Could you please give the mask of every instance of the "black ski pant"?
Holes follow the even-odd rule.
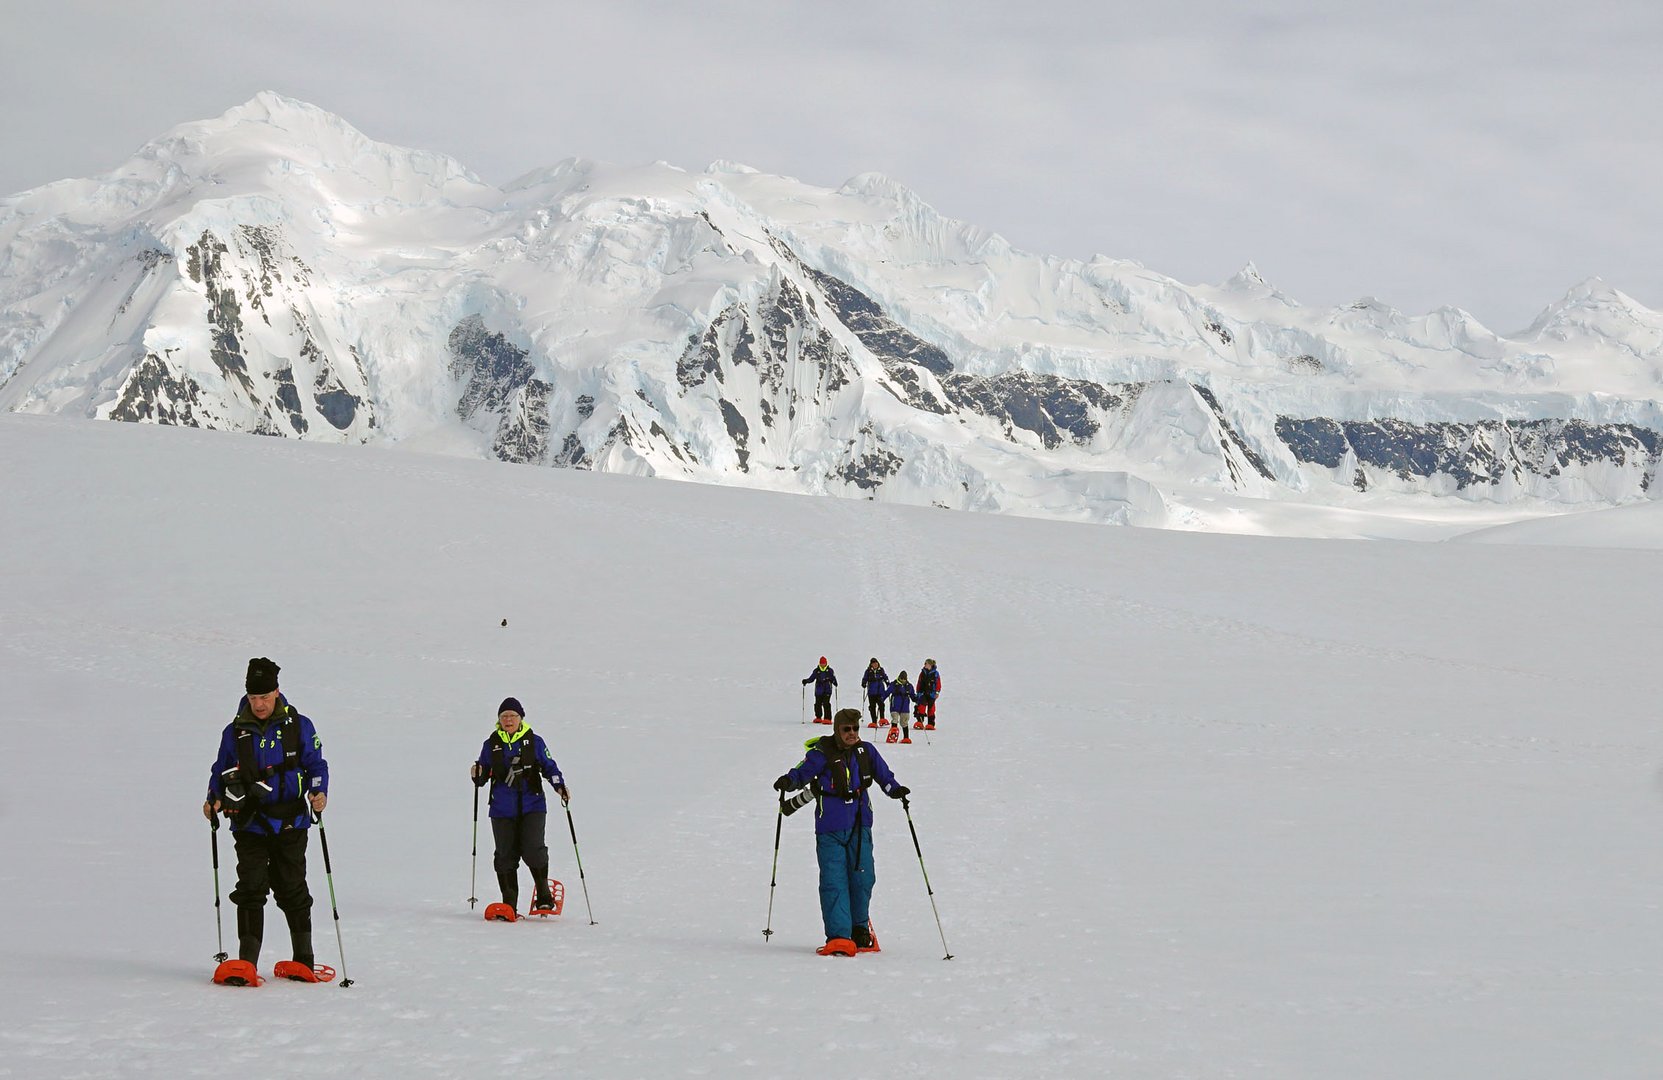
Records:
[[[875,722],[885,718],[884,703],[884,698],[881,696],[869,696],[869,713],[871,721]]]
[[[814,715],[817,720],[823,718],[829,722],[832,718],[832,699],[829,694],[824,696],[816,695],[814,702]]]
[[[494,865],[505,903],[516,907],[518,895],[518,865],[523,860],[532,874],[535,888],[542,893],[548,876],[549,854],[545,839],[547,813],[537,812],[514,817],[492,818],[491,823],[495,844]]]
[[[285,913],[291,933],[298,947],[303,937],[308,951],[310,946],[312,898],[307,887],[306,870],[307,829],[288,829],[275,834],[263,834],[246,831],[233,831],[236,860],[237,882],[229,897],[238,912],[239,959],[257,961],[263,937],[264,909],[268,892],[272,894],[278,907]]]

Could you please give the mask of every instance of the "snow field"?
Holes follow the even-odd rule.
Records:
[[[0,1077],[216,1076],[276,1065],[312,1076],[489,1076],[519,1065],[585,1076],[778,1076],[833,1066],[847,1075],[1206,1077],[1646,1077],[1662,1058],[1658,734],[1647,691],[1660,622],[1655,549],[1292,540],[1113,529],[694,486],[168,429],[1,415],[0,756],[12,766],[0,796]],[[198,808],[214,746],[253,654],[276,658],[292,702],[317,721],[334,774],[327,823],[351,989],[270,982],[258,991],[214,988],[210,840]],[[868,656],[912,675],[932,655],[946,679],[933,743],[878,747],[913,791],[913,814],[951,952],[943,951],[900,805],[879,799],[876,831],[878,956],[822,960],[809,817],[785,822],[769,943],[763,943],[775,814],[770,781],[801,755],[798,681],[822,652],[838,667],[851,706]],[[565,771],[597,925],[589,926],[564,815],[549,819],[552,872],[568,886],[565,914],[553,922],[490,926],[466,905],[472,790],[465,771],[505,694],[519,697]],[[319,960],[338,965],[319,844],[310,847]],[[280,914],[270,907],[262,972],[286,955]],[[488,825],[480,824],[479,896],[494,899]],[[1605,515],[1589,515],[1574,543],[1599,544]],[[221,893],[231,886],[230,836],[221,835]]]

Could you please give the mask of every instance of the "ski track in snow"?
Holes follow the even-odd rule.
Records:
[[[1643,690],[1660,625],[1658,551],[1266,540],[1103,529],[133,427],[1,416],[0,629],[0,755],[15,765],[0,795],[0,1077],[218,1076],[272,1065],[316,1076],[461,1076],[519,1067],[590,1076],[779,1076],[828,1066],[861,1075],[1204,1077],[1647,1077],[1662,1059],[1658,831],[1663,744]],[[248,655],[281,662],[286,693],[318,723],[333,772],[329,837],[350,987],[212,987],[213,885],[199,795]],[[808,813],[786,820],[766,943],[775,800],[768,785],[821,729],[801,723],[796,680],[825,652],[859,705],[858,671],[874,653],[892,674],[936,656],[946,681],[933,739],[879,747],[905,784],[940,915],[939,933],[900,804],[877,799],[875,918],[882,954],[823,960]],[[467,906],[472,760],[502,696],[516,694],[566,772],[595,922],[591,927],[564,813],[550,815],[551,871],[568,889],[559,920],[492,926]],[[319,961],[340,966],[317,839],[309,848]],[[488,826],[480,822],[479,896],[495,899]],[[263,972],[286,953],[280,914],[270,906]],[[221,895],[230,943],[231,837],[221,834]]]

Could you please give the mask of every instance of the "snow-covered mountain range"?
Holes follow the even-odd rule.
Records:
[[[1086,521],[1207,527],[1198,505],[1219,496],[1355,507],[1406,494],[1560,509],[1649,498],[1663,447],[1663,317],[1596,279],[1577,286],[1521,333],[1498,335],[1455,308],[1412,317],[1370,299],[1331,312],[1302,308],[1248,268],[1220,286],[1188,286],[1124,260],[1063,260],[1017,251],[993,233],[939,216],[915,194],[879,175],[858,176],[834,191],[720,162],[697,174],[662,163],[629,169],[573,159],[496,188],[445,156],[374,142],[328,112],[267,92],[213,120],[179,126],[105,177],[56,183],[0,200],[0,409],[235,430],[336,443],[382,442],[518,462]]]

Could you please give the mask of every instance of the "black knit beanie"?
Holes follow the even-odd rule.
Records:
[[[264,656],[250,659],[245,680],[245,689],[248,693],[257,695],[270,693],[279,689],[278,676],[280,669],[276,663]]]
[[[498,715],[505,711],[511,711],[517,714],[523,719],[525,715],[525,711],[518,700],[513,697],[507,697],[502,701],[497,711]]]

